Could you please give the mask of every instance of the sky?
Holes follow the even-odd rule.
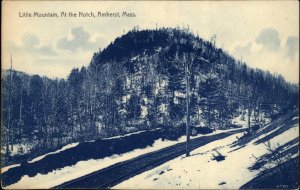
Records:
[[[51,78],[67,78],[72,68],[78,68],[89,65],[94,53],[104,48],[117,37],[132,29],[138,25],[140,29],[163,27],[188,27],[203,39],[208,40],[216,33],[216,46],[225,50],[236,58],[244,61],[248,66],[270,71],[272,73],[281,74],[287,81],[299,83],[299,1],[248,1],[244,2],[216,1],[190,1],[182,2],[176,1],[166,2],[145,1],[141,2],[133,1],[101,2],[95,1],[55,2],[42,1],[38,2],[34,1],[30,2],[17,1],[15,2],[2,2],[2,47],[1,51],[2,69],[7,69],[10,64],[10,54],[12,54],[13,65],[14,69],[32,74],[38,74],[47,76]],[[137,17],[123,17],[117,18],[97,17],[98,12],[124,12],[134,13]],[[93,12],[96,17],[61,17],[61,12],[71,13],[88,12]],[[28,13],[32,14],[36,12],[43,13],[53,12],[57,13],[58,17],[45,17],[41,18],[33,17],[23,17]]]

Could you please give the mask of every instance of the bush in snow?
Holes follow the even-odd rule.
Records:
[[[256,131],[261,127],[259,126],[261,125],[257,124],[252,127],[252,131]]]
[[[162,128],[162,137],[163,141],[165,139],[172,140],[176,140],[180,137],[185,134],[185,124],[183,124],[178,127],[164,126],[160,127]]]

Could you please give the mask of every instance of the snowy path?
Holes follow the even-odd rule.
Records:
[[[56,187],[57,188],[104,188],[111,187],[121,182],[145,171],[154,168],[185,153],[185,143],[179,143],[169,147],[153,152],[139,156],[130,160],[125,161],[103,169],[79,178],[65,183]],[[245,129],[239,129],[225,132],[209,136],[205,136],[197,138],[191,140],[191,148],[192,150],[216,140],[222,139],[231,135],[245,131]]]

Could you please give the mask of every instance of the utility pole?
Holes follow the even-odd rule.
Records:
[[[189,98],[190,88],[189,83],[190,77],[190,68],[193,63],[194,59],[194,55],[190,54],[191,55],[185,54],[184,54],[182,58],[179,58],[177,55],[175,58],[175,62],[177,62],[184,66],[185,74],[186,90],[186,137],[186,155],[187,157],[190,156],[190,105],[189,107],[190,101],[190,96]]]
[[[190,118],[189,101],[189,75],[188,64],[188,60],[186,60],[184,64],[185,64],[185,70],[186,86],[186,107],[187,111],[186,126],[186,137],[187,135],[186,144],[186,157],[190,156],[190,131],[189,127],[190,123]]]
[[[249,98],[248,109],[248,132],[250,135],[251,131],[251,115],[252,111],[250,99]]]

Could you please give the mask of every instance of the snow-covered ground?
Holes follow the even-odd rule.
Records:
[[[14,149],[10,150],[10,156],[20,155],[25,154],[27,154],[29,151],[34,145],[32,144],[27,144],[21,143],[23,144],[15,144],[14,143],[13,148]],[[5,154],[6,152],[6,146],[2,146],[1,150],[1,154]],[[8,146],[11,147],[11,145]]]
[[[131,136],[132,135],[142,133],[147,131],[145,130],[141,130],[143,131],[140,131],[129,133],[128,134],[115,136],[106,138],[102,138],[102,140],[115,139],[123,137]],[[161,128],[158,128],[150,130],[151,131],[159,130]]]
[[[248,121],[247,110],[246,113],[244,115],[240,114],[240,115],[232,119],[232,124],[238,125],[243,127],[247,127],[248,125]],[[267,124],[271,122],[271,119],[265,116],[265,114],[261,114],[259,117],[260,123]],[[255,123],[255,117],[253,112],[250,118],[251,123]]]
[[[71,143],[64,146],[58,150],[54,151],[55,152],[50,152],[37,157],[27,162],[29,163],[33,163],[43,159],[44,158],[48,155],[56,154],[63,151],[68,149],[73,148],[79,145],[79,142],[75,142],[77,143]],[[25,150],[28,150],[29,145],[22,144],[20,145],[14,145],[14,151],[10,154],[12,155],[16,155],[21,147]],[[144,131],[140,131],[131,133],[125,135],[121,135],[107,138],[103,138],[103,140],[114,139],[123,137],[128,136],[135,134],[142,133],[140,132],[145,132],[145,129]],[[12,168],[20,166],[20,164],[14,164],[12,165],[6,166],[2,168],[1,169],[1,173],[3,173]],[[96,140],[92,140],[90,141],[86,141],[89,142],[93,142]],[[4,154],[5,149],[4,149],[2,153]]]
[[[176,141],[171,141],[167,140],[163,141],[160,139],[156,140],[153,146],[149,146],[143,149],[136,149],[127,153],[118,155],[114,155],[101,159],[92,159],[85,161],[79,161],[74,165],[55,170],[45,175],[41,174],[37,174],[36,176],[30,177],[27,175],[23,176],[20,181],[14,184],[5,187],[9,189],[26,188],[34,189],[45,188],[50,188],[61,184],[67,181],[69,181],[107,167],[117,163],[123,161],[136,157],[143,154],[151,152],[185,141],[187,137],[183,136]],[[73,143],[63,147],[63,148],[57,151],[49,153],[47,154],[55,154],[64,150],[74,147],[78,145],[78,143]],[[213,133],[204,136],[208,136],[224,132],[224,130],[218,130]],[[46,154],[32,160],[32,162],[39,160],[46,156]],[[196,138],[204,135],[198,135],[191,138]],[[7,168],[2,168],[3,169],[7,170]],[[236,130],[235,128],[231,130]],[[231,131],[230,129],[226,131]],[[117,138],[116,136],[112,138]]]
[[[80,143],[72,143],[64,146],[60,149],[56,151],[45,154],[37,157],[27,162],[32,163],[33,163],[37,161],[41,160],[48,155],[55,154],[56,154],[63,151],[77,146]],[[10,169],[11,168],[17,167],[21,165],[19,164],[14,164],[12,165],[6,166],[2,168],[1,169],[1,173],[3,173]],[[24,147],[26,147],[25,144]]]
[[[257,145],[254,143],[258,139],[254,139],[244,147],[232,147],[231,144],[243,135],[241,132],[230,136],[224,139],[218,140],[201,147],[191,152],[191,156],[187,158],[183,155],[160,166],[136,176],[117,185],[112,188],[125,188],[160,189],[164,188],[173,189],[180,189],[184,188],[193,189],[208,189],[231,188],[235,189],[246,183],[257,175],[259,171],[247,169],[256,162],[256,159],[267,153],[267,147],[262,143]],[[30,177],[27,175],[23,176],[20,181],[7,187],[8,189],[27,188],[33,189],[46,188],[50,188],[107,167],[122,161],[130,159],[146,153],[151,152],[185,141],[187,137],[183,136],[176,141],[160,140],[156,140],[154,144],[143,149],[136,149],[127,153],[112,156],[101,159],[92,159],[85,161],[79,161],[74,165],[55,170],[44,175],[40,174]],[[299,130],[297,124],[290,129],[271,139],[271,143],[275,145],[278,143],[281,145],[297,137]],[[217,155],[217,151],[225,156],[225,160],[218,162],[212,159],[213,155]],[[47,154],[54,154],[79,145],[75,143],[66,146],[59,150]],[[208,136],[224,132],[224,130],[218,130],[213,133],[204,136]],[[32,160],[32,162],[42,159],[47,155],[44,155]],[[260,135],[260,139],[274,131],[275,129],[267,134]],[[16,166],[9,166],[6,168],[1,168],[6,170],[10,167]],[[196,138],[203,135],[199,135],[191,138]],[[225,130],[228,131],[237,129]],[[274,167],[269,165],[267,167]]]
[[[37,161],[41,160],[48,155],[56,154],[65,150],[78,146],[79,143],[72,143],[70,144],[69,144],[65,146],[64,146],[60,149],[56,151],[45,154],[35,158],[30,161],[27,162],[32,163],[33,163]]]
[[[20,166],[20,164],[15,164],[11,165],[1,168],[1,173],[3,173],[12,168]]]
[[[113,187],[117,189],[131,188],[142,189],[225,189],[237,189],[257,175],[259,171],[255,170],[252,171],[248,169],[251,166],[256,162],[256,158],[268,153],[267,147],[263,143],[256,145],[253,143],[258,139],[254,139],[244,147],[236,149],[240,147],[232,147],[231,144],[243,135],[241,133],[232,135],[224,139],[218,140],[201,147],[191,152],[191,156],[187,158],[183,155],[160,166],[129,179]],[[277,144],[282,145],[291,140],[298,137],[299,131],[299,125],[294,125],[294,126],[270,140],[271,144],[276,146]],[[217,155],[216,150],[225,156],[225,160],[219,161],[213,160],[213,155]],[[265,134],[258,138],[263,138],[266,134]],[[269,168],[274,166],[267,165]],[[296,154],[291,157],[297,156]]]

